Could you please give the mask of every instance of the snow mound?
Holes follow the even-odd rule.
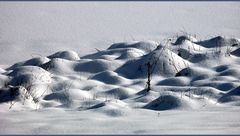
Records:
[[[136,48],[144,51],[148,53],[154,50],[158,45],[156,42],[151,41],[145,42],[147,41],[141,41],[141,42],[125,43],[116,43],[110,46],[108,49],[112,49],[123,48]]]
[[[240,57],[240,48],[237,49],[231,52],[231,54],[236,56],[239,57]]]
[[[91,109],[98,112],[102,113],[108,116],[115,117],[124,116],[127,112],[129,109],[127,104],[121,101],[115,100],[117,101],[111,100],[110,101],[106,101],[102,103],[95,105],[89,108],[90,109]]]
[[[202,80],[198,80],[200,81],[196,81],[192,82],[192,85],[197,86],[204,86],[213,87],[219,90],[226,91],[230,90],[236,87],[237,85],[238,87],[238,83],[234,83],[222,81],[216,81]]]
[[[197,42],[198,40],[194,37],[190,35],[181,35],[183,36],[179,36],[175,42],[175,43],[172,44],[174,45],[178,45],[182,44],[186,41],[189,40],[187,41],[193,42]]]
[[[234,103],[238,102],[239,104],[240,100],[240,86],[237,87],[231,90],[220,98],[219,99],[218,101],[223,103],[236,102]]]
[[[52,55],[51,55],[47,57],[51,59],[56,58],[60,58],[70,60],[79,60],[80,58],[76,52],[72,51],[61,51],[59,52],[58,52]]]
[[[63,91],[53,92],[55,93],[48,94],[45,96],[44,96],[43,100],[54,102],[58,102],[60,104],[54,106],[64,106],[69,107],[71,103],[71,96],[70,98],[68,94],[65,94],[64,89]]]
[[[240,70],[239,72],[238,68],[229,68],[223,71],[219,72],[219,76],[234,76],[240,78]]]
[[[28,108],[33,109],[37,106],[40,108],[45,108],[68,109],[91,112],[97,112],[112,117],[116,117],[123,116],[129,113],[130,109],[136,108],[160,111],[165,110],[183,110],[196,109],[208,106],[218,106],[216,103],[220,105],[240,106],[240,99],[238,94],[240,85],[239,54],[239,40],[232,38],[229,39],[221,37],[217,37],[209,40],[199,41],[193,37],[186,36],[182,36],[177,39],[175,43],[168,43],[164,45],[151,41],[141,42],[136,41],[125,43],[118,43],[111,45],[107,50],[99,50],[96,52],[79,58],[78,54],[72,51],[62,51],[46,57],[33,58],[29,60],[17,63],[7,69],[2,71],[0,75],[0,103],[5,105],[9,101],[17,105],[11,105],[11,108],[16,106],[16,109],[24,109]],[[150,91],[146,89],[148,80],[151,81]]]
[[[51,74],[40,67],[34,66],[22,66],[17,68],[10,73],[9,72],[9,76],[13,77],[10,81],[10,85],[16,86],[25,84],[30,85],[35,84],[50,83],[51,81]]]
[[[127,82],[128,80],[123,78],[123,77],[120,76],[116,73],[112,71],[104,71],[96,74],[91,78],[89,79],[92,79],[97,80],[103,82],[107,84],[115,84],[117,85],[122,84]]]
[[[219,66],[218,66],[214,68],[216,72],[221,72],[226,70],[230,68],[230,66],[228,65],[221,65]]]
[[[17,63],[12,66],[9,68],[7,69],[14,69],[21,66],[39,66],[43,64],[48,62],[50,59],[46,57],[36,57],[38,58],[33,58],[29,60],[22,62]]]
[[[74,67],[76,63],[72,61],[64,59],[58,58],[54,58],[52,59],[48,62],[40,66],[44,69],[53,73],[62,73],[60,74],[72,73]]]
[[[217,36],[217,37],[212,38],[208,40],[197,42],[196,43],[201,45],[207,48],[213,48],[227,46],[238,46],[240,43],[238,39],[230,38],[226,38],[221,36]]]
[[[237,87],[234,89],[228,92],[226,95],[236,95],[240,96],[240,86],[238,87]]]
[[[180,99],[174,96],[170,95],[163,95],[144,106],[144,108],[154,110],[160,111],[165,110],[171,110],[181,108],[185,108],[186,110],[188,104],[185,102],[184,102]]]
[[[23,66],[19,67],[15,69],[7,75],[12,76],[17,76],[25,74],[37,73],[42,74],[50,75],[50,73],[40,67],[36,66]]]
[[[177,50],[178,54],[177,52],[178,56],[182,57],[182,58],[187,60],[188,59],[193,55],[190,51],[186,49],[180,48],[179,50],[178,48],[178,52]]]
[[[177,73],[176,74],[175,76],[178,76],[176,77],[181,76],[193,77],[197,78],[195,77],[201,77],[199,76],[204,77],[210,77],[216,74],[216,72],[210,69],[205,68],[201,67],[188,67],[183,69]]]
[[[79,62],[76,66],[75,64],[74,70],[79,72],[83,72],[96,73],[108,70],[114,71],[119,65],[119,63],[115,61],[111,61],[102,59],[98,59],[94,60],[91,60]]]
[[[186,77],[170,77],[172,78],[168,78],[159,82],[157,85],[161,85],[172,86],[188,86],[190,83],[190,79]]]
[[[98,59],[113,60],[120,59],[118,60],[125,59],[133,59],[144,55],[147,54],[146,52],[140,49],[136,48],[115,48],[117,49],[113,48],[115,49],[110,49],[99,51],[95,53],[88,55],[82,57],[82,59]]]
[[[127,50],[127,51],[122,53],[121,56],[120,56],[116,59],[129,59],[136,58],[140,57],[144,55],[144,52],[138,49],[133,49],[131,50]]]
[[[96,94],[102,96],[106,96],[116,98],[121,100],[129,98],[129,97],[135,93],[135,91],[131,89],[127,88],[126,88],[120,87],[122,88],[116,88],[103,92]]]
[[[158,75],[165,76],[169,77],[175,75],[177,72],[186,67],[189,65],[189,62],[178,56],[178,55],[162,46],[158,46],[155,50],[148,54],[138,59],[134,60],[127,61],[124,65],[117,69],[116,72],[121,74],[128,78],[140,78],[147,77],[147,63],[149,62],[152,67],[151,71],[153,75]]]

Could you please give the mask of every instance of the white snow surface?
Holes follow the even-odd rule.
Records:
[[[239,115],[240,109],[240,42],[239,23],[240,3],[235,2],[111,2],[30,2],[0,2],[0,28],[1,32],[0,43],[0,134],[240,134],[240,119]],[[151,90],[147,91],[148,70],[150,71],[151,85]],[[151,65],[150,69],[147,64]]]
[[[2,71],[0,75],[1,79],[0,102],[2,116],[0,118],[2,123],[0,129],[0,133],[27,133],[31,134],[62,133],[97,133],[108,134],[119,133],[132,134],[145,133],[149,134],[164,133],[199,133],[203,134],[210,133],[239,133],[240,121],[238,114],[240,110],[240,88],[239,51],[240,43],[238,39],[218,36],[211,39],[200,41],[196,40],[192,41],[186,36],[181,36],[176,39],[169,40],[164,44],[147,41],[115,43],[105,50],[84,56],[80,58],[75,51],[64,51],[58,52],[43,58],[35,58],[18,63],[11,66]],[[146,90],[146,83],[149,72],[151,80],[151,91]],[[14,124],[24,124],[24,128],[20,129]],[[38,122],[35,118],[44,119]],[[124,125],[127,121],[131,124]],[[90,126],[92,122],[95,126]],[[61,129],[67,125],[66,129]],[[152,65],[149,68],[147,64]],[[167,119],[171,118],[172,122]],[[51,125],[55,123],[59,125]],[[51,115],[46,113],[51,112]]]

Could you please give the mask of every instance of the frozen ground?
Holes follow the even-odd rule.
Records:
[[[0,134],[64,134],[140,134],[144,133],[151,134],[240,134],[240,124],[240,72],[239,68],[240,62],[239,17],[239,4],[232,2],[223,3],[219,2],[181,3],[171,3],[165,2],[160,5],[153,3],[122,3],[117,7],[118,3],[78,3],[76,7],[70,3],[53,5],[42,2],[38,4],[32,3],[13,3],[1,2],[1,28],[3,33],[1,38],[0,93]],[[148,72],[150,75],[151,91],[147,90]],[[129,39],[124,39],[125,32],[134,36]],[[185,25],[187,33],[181,32],[177,34]],[[117,13],[113,18],[112,13]],[[112,10],[111,14],[105,14]],[[109,44],[107,40],[113,40]],[[53,12],[54,11],[61,11],[61,13]],[[75,14],[77,10],[79,15]]]

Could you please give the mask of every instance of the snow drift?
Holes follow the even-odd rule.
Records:
[[[92,110],[112,116],[124,116],[124,112],[128,112],[130,108],[139,108],[151,110],[181,110],[197,108],[204,104],[212,105],[214,103],[233,105],[239,105],[239,88],[240,84],[239,57],[239,40],[232,38],[225,38],[220,36],[207,40],[201,41],[191,36],[180,36],[173,43],[161,44],[151,41],[138,41],[126,43],[115,43],[105,50],[99,50],[95,53],[80,57],[75,51],[63,51],[44,57],[33,58],[22,62],[17,63],[5,69],[0,69],[0,88],[1,105],[5,105],[9,102],[16,102],[16,106],[11,105],[11,108],[37,108],[33,105],[37,104],[41,108],[69,108],[79,110]],[[148,93],[146,90],[146,83],[149,73],[150,75],[152,88]],[[146,66],[148,62],[152,67]]]

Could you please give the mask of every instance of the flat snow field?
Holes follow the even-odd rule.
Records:
[[[35,2],[0,2],[0,134],[240,134],[240,30],[240,2]]]
[[[1,134],[239,134],[240,126],[239,108],[231,108],[221,107],[216,109],[212,108],[187,111],[180,111],[176,110],[156,112],[152,112],[148,110],[138,110],[140,109],[133,110],[125,116],[117,117],[111,117],[101,114],[89,111],[65,111],[47,110],[33,111],[7,112],[1,113],[0,122],[1,120],[0,129]]]

